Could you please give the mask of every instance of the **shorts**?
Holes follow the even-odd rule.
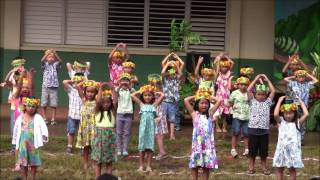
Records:
[[[166,115],[167,113],[167,120],[171,123],[179,123],[176,114],[177,116],[178,107],[178,103],[172,102],[173,103],[169,102],[162,102],[162,106],[165,113]]]
[[[48,106],[53,107],[57,107],[58,103],[58,88],[56,87],[42,87],[41,102],[41,106],[43,107]]]
[[[236,118],[233,118],[232,123],[232,131],[234,136],[236,136],[240,135],[240,132],[242,128],[242,132],[244,137],[248,137],[248,120],[240,120]]]
[[[70,117],[68,117],[67,124],[67,133],[73,135],[75,134],[79,127],[80,120],[78,119],[73,119]]]
[[[269,134],[259,135],[255,135],[249,134],[249,144],[248,142],[249,150],[249,157],[254,158],[258,155],[259,155],[261,159],[266,159],[268,155],[268,150],[269,138]]]

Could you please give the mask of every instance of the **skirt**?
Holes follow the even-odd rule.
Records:
[[[96,128],[96,130],[93,138],[91,144],[92,151],[91,154],[91,159],[95,161],[99,164],[102,163],[110,163],[115,162],[116,158],[115,153],[115,147],[116,136],[113,130],[109,128]]]

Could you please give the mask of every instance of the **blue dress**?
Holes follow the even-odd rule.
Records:
[[[156,112],[156,108],[154,105],[150,104],[145,104],[141,106],[139,114],[140,114],[139,136],[139,140],[138,149],[140,151],[150,150],[154,151],[154,147],[155,129],[155,122]]]
[[[273,162],[273,167],[302,168],[304,167],[301,156],[301,133],[298,131],[294,122],[288,122],[283,119],[283,117],[280,117],[278,140],[274,157]]]

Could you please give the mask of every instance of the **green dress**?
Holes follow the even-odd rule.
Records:
[[[21,166],[40,166],[41,164],[40,153],[38,148],[37,150],[34,146],[34,121],[32,120],[31,122],[27,122],[24,120],[23,119],[21,127],[21,131],[19,143],[18,156],[18,162],[20,165]]]
[[[153,105],[149,104],[145,104],[141,106],[140,112],[140,116],[139,135],[139,139],[138,150],[141,151],[150,150],[154,151],[154,147],[155,129],[155,123],[156,111],[156,107]]]

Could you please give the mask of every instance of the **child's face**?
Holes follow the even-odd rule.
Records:
[[[144,92],[142,95],[145,103],[147,103],[147,104],[152,102],[153,98],[154,98],[154,96],[152,92],[146,91],[148,92]]]
[[[305,76],[296,76],[296,80],[301,83],[305,82],[306,78]]]
[[[133,68],[129,67],[124,67],[123,70],[126,74],[127,73],[131,74],[133,70]]]
[[[27,86],[22,86],[20,94],[21,97],[29,97],[30,93],[30,88]]]
[[[204,80],[208,81],[211,80],[211,76],[207,75],[203,75]]]
[[[37,111],[37,107],[36,106],[32,106],[29,105],[25,106],[26,112],[26,113],[30,115],[34,115]]]
[[[223,66],[221,67],[220,68],[220,72],[223,73],[227,73],[229,69],[228,67]]]
[[[46,58],[49,63],[53,63],[55,61],[55,57],[54,53],[50,53],[46,56],[48,57]]]
[[[122,64],[123,60],[123,59],[115,57],[113,57],[112,60],[113,63],[118,64]]]
[[[292,122],[294,119],[294,112],[292,111],[288,112],[284,112],[283,115],[285,120],[289,122]]]
[[[109,98],[103,98],[101,105],[103,110],[107,111],[108,110],[111,108],[112,102],[111,98],[107,97]]]
[[[266,101],[267,96],[266,92],[261,91],[257,91],[255,94],[255,99],[259,101],[260,102],[264,101],[265,99]]]
[[[96,95],[97,91],[94,87],[87,87],[86,90],[86,99],[89,100],[94,100]]]
[[[123,79],[121,79],[120,82],[120,87],[123,88],[129,88],[130,84],[130,80],[125,78]]]
[[[298,64],[290,64],[289,66],[289,70],[290,69],[293,71],[297,70],[299,68]]]
[[[206,99],[202,99],[198,102],[199,112],[204,113],[208,111],[209,105],[209,101]]]
[[[86,69],[87,68],[82,68],[75,66],[74,69],[75,72],[78,73],[84,73]]]
[[[248,85],[246,84],[238,84],[237,86],[241,92],[246,92],[247,90]]]

